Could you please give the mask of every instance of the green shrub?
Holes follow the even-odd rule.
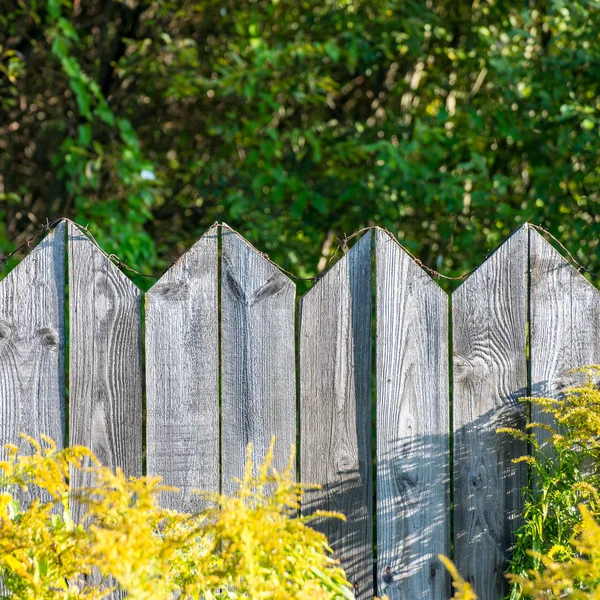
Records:
[[[508,574],[509,579],[519,591],[522,596],[529,597],[537,600],[569,598],[571,600],[596,600],[600,595],[600,524],[593,517],[589,508],[580,504],[579,511],[581,519],[579,525],[576,529],[580,532],[570,543],[571,548],[567,560],[559,561],[554,560],[550,555],[534,555],[540,562],[542,568],[533,569],[524,575]]]
[[[15,446],[8,446],[9,458],[0,466],[0,534],[0,573],[10,598],[25,600],[96,600],[107,596],[111,585],[120,587],[133,600],[157,600],[171,598],[216,600],[246,597],[280,600],[353,599],[354,595],[342,569],[331,557],[326,537],[307,526],[308,518],[298,516],[299,498],[304,487],[294,482],[291,467],[279,474],[271,466],[271,451],[261,468],[253,469],[249,450],[245,475],[235,496],[208,495],[211,505],[204,513],[190,515],[160,508],[156,499],[160,491],[173,490],[161,485],[158,477],[129,478],[100,465],[89,449],[80,446],[58,451],[51,440],[44,438],[45,447],[28,438],[35,451],[30,455],[20,454]],[[94,474],[95,487],[70,492],[68,481],[70,468],[90,471]],[[37,488],[36,495],[43,498],[20,508],[16,496],[29,488]],[[73,500],[82,503],[85,515],[81,524],[74,523],[69,512]],[[324,512],[310,518],[322,517]]]

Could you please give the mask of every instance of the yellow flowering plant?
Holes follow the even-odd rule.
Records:
[[[450,574],[455,592],[453,596],[454,600],[477,600],[477,597],[473,590],[471,585],[461,576],[453,562],[445,556],[440,554],[438,557]]]
[[[516,533],[517,542],[513,552],[507,578],[512,585],[509,597],[513,600],[525,598],[550,600],[568,598],[572,600],[600,600],[600,452],[600,390],[594,382],[600,375],[600,365],[593,365],[574,370],[587,376],[584,385],[567,389],[561,399],[541,398],[526,399],[552,416],[553,425],[531,422],[524,431],[503,427],[499,432],[508,433],[529,443],[530,453],[514,460],[528,462],[532,484],[525,490],[524,523]],[[455,597],[471,600],[476,598],[474,592],[448,559],[440,557],[449,570],[457,590]]]
[[[512,553],[509,572],[513,575],[510,598],[516,600],[528,596],[522,583],[530,577],[534,578],[546,568],[547,562],[568,563],[578,557],[577,546],[570,542],[580,533],[583,520],[578,505],[585,505],[591,518],[600,516],[600,473],[598,469],[600,462],[600,390],[594,382],[600,375],[600,365],[593,365],[575,369],[572,373],[582,373],[587,377],[583,385],[566,389],[562,398],[527,398],[528,402],[539,407],[543,413],[551,415],[550,424],[530,422],[524,431],[507,428],[499,430],[528,441],[530,453],[514,460],[527,462],[530,470],[531,485],[526,489],[523,513],[523,524],[516,533],[516,543]]]
[[[14,446],[7,446],[8,458],[0,464],[0,572],[7,598],[23,600],[94,600],[107,597],[115,587],[132,600],[186,599],[227,600],[239,598],[267,598],[275,600],[354,600],[354,596],[343,570],[332,557],[325,537],[308,526],[311,519],[340,514],[320,513],[307,517],[298,516],[300,495],[306,486],[295,483],[291,464],[280,474],[272,466],[272,449],[259,469],[254,468],[249,448],[245,474],[235,495],[228,497],[217,494],[206,495],[210,507],[201,513],[190,515],[159,507],[158,494],[175,490],[162,485],[158,477],[127,477],[120,471],[114,472],[98,463],[91,451],[81,446],[58,450],[52,440],[44,437],[41,443],[27,437],[34,451],[25,455]],[[72,470],[85,470],[93,475],[94,486],[77,490],[69,489],[69,475]],[[75,523],[71,515],[74,501],[80,504],[81,522]]]
[[[551,554],[544,555],[534,552],[541,565],[541,569],[531,569],[523,575],[511,573],[507,575],[509,582],[517,586],[521,596],[535,600],[559,600],[567,598],[571,600],[598,600],[600,596],[600,524],[592,515],[588,507],[581,504],[578,508],[581,518],[581,524],[578,535],[571,540],[572,554],[568,560],[554,560]],[[451,575],[456,592],[453,597],[458,600],[477,600],[477,597],[469,583],[464,580],[452,562],[441,554],[439,557]]]
[[[579,509],[581,517],[580,534],[571,541],[573,552],[572,558],[567,561],[557,561],[552,559],[551,555],[539,555],[539,559],[543,567],[539,570],[531,570],[525,575],[509,574],[508,578],[511,583],[518,585],[523,596],[539,600],[550,598],[568,598],[572,600],[597,600],[600,596],[600,525],[592,515],[588,507],[580,504]]]

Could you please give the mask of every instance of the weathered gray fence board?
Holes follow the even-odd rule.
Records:
[[[391,600],[446,599],[450,596],[450,583],[444,568],[437,558],[438,552],[448,556],[450,547],[449,482],[448,299],[446,294],[401,248],[386,232],[376,230],[376,309],[377,331],[376,366],[377,406],[377,582],[379,594],[388,594]]]
[[[566,387],[582,383],[586,376],[569,374],[570,370],[584,365],[600,363],[600,292],[589,282],[536,231],[530,228],[531,298],[531,395],[541,397],[559,397]],[[539,407],[531,405],[531,421],[552,424],[552,417],[542,412]],[[540,440],[546,439],[548,434],[542,430],[535,430]]]
[[[522,504],[521,489],[528,481],[525,464],[512,464],[512,459],[526,453],[527,449],[524,443],[496,433],[497,427],[508,426],[519,427],[524,425],[526,412],[519,398],[527,394],[526,340],[527,304],[528,232],[524,225],[506,241],[457,289],[452,298],[453,314],[454,391],[453,396],[454,431],[454,546],[456,563],[461,573],[472,582],[480,600],[497,600],[505,594],[507,586],[504,574],[508,549],[514,540],[513,533],[520,523],[519,516]]]
[[[236,233],[228,229],[222,229],[221,345],[222,397],[222,490],[229,493],[237,486],[232,480],[243,475],[247,443],[252,442],[255,463],[263,460],[273,435],[276,438],[274,466],[280,470],[288,464],[292,446],[296,440],[295,343],[294,337],[295,287],[292,282]]]
[[[450,553],[449,492],[454,487],[454,549],[457,566],[483,600],[499,600],[507,590],[504,571],[522,507],[521,488],[527,484],[526,467],[510,462],[527,451],[525,444],[495,432],[499,426],[523,426],[527,413],[519,398],[527,394],[559,397],[566,386],[582,381],[568,370],[600,361],[600,292],[527,224],[512,235],[452,295],[453,391],[453,484],[449,472],[449,433],[448,296],[385,231],[376,230],[376,265],[377,573],[373,586],[371,423],[371,293],[371,233],[367,234],[302,298],[299,336],[301,479],[324,485],[303,498],[303,514],[322,508],[346,513],[349,522],[328,521],[317,525],[328,537],[362,600],[384,592],[393,600],[449,598],[450,582],[436,555]],[[295,286],[283,273],[235,232],[224,225],[220,272],[217,225],[210,230],[148,291],[146,309],[147,471],[184,490],[182,495],[163,495],[163,505],[190,512],[203,508],[203,501],[190,492],[195,488],[231,493],[244,469],[247,443],[254,444],[254,462],[263,460],[272,437],[276,436],[275,467],[286,467],[296,436]],[[142,293],[76,225],[61,223],[0,284],[0,460],[4,457],[3,443],[18,442],[18,433],[47,434],[59,443],[87,444],[105,465],[139,476],[142,464]],[[68,262],[70,440],[65,440],[65,256]],[[529,309],[531,382],[527,378],[526,352]],[[79,473],[71,481],[75,488],[92,482]],[[532,420],[549,421],[533,406]]]
[[[348,517],[346,522],[330,519],[317,523],[316,527],[325,534],[355,588],[358,598],[372,600],[374,594],[373,577],[373,560],[371,446],[371,237],[370,231],[302,298],[300,332],[300,427],[301,453],[300,472],[303,482],[320,484],[323,489],[308,492],[303,499],[303,514],[309,514],[317,510],[338,511]]]
[[[14,443],[27,451],[30,445],[19,438],[19,433],[24,433],[40,440],[40,434],[49,435],[61,448],[65,441],[65,389],[64,366],[65,336],[64,317],[65,225],[61,223],[43,239],[31,253],[0,282],[0,461],[5,457],[4,443]]]
[[[69,357],[70,405],[70,444],[89,446],[102,463],[113,468],[119,467],[128,475],[137,476],[141,474],[142,462],[141,313],[141,294],[137,287],[73,224],[69,224],[68,231],[70,353]],[[88,485],[87,477],[77,472],[72,480],[72,486]]]
[[[197,512],[204,504],[199,496],[192,494],[194,488],[218,493],[220,486],[219,451],[218,344],[218,229],[215,225],[178,260],[146,294],[146,392],[147,472],[162,476],[164,484],[180,487],[181,493],[164,493],[160,501],[166,507],[187,512]]]

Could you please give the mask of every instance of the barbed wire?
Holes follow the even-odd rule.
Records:
[[[343,241],[341,242],[343,246],[346,246],[348,241],[361,234],[365,231],[373,229],[382,231],[388,235],[406,254],[408,254],[415,263],[431,275],[435,277],[447,280],[459,281],[468,277],[475,269],[465,272],[458,276],[449,276],[441,273],[425,264],[409,250],[401,244],[395,235],[387,229],[379,226],[370,226],[360,230],[349,236],[344,237]],[[489,254],[483,259],[486,260]]]
[[[259,250],[239,233],[225,223],[215,222],[207,231],[220,228],[236,235],[267,261],[284,274],[298,281],[319,281],[328,271],[331,264],[340,251],[346,252],[350,241],[368,231],[377,230],[382,231],[402,249],[419,266],[433,277],[453,281],[462,281],[475,271],[478,267],[457,276],[446,275],[426,265],[401,243],[393,233],[387,229],[376,225],[364,227],[352,234],[337,240],[338,244],[325,265],[314,277],[301,277],[285,269],[272,260],[266,253]],[[109,254],[99,244],[89,229],[89,224],[84,226],[66,217],[61,217],[47,222],[32,236],[16,247],[8,254],[0,256],[0,265],[6,264],[14,255],[26,248],[31,248],[31,244],[37,240],[41,235],[48,233],[62,223],[70,223],[79,229],[98,250],[114,265],[134,275],[146,278],[159,278],[180,260],[181,256],[177,257],[163,271],[152,273],[145,273],[137,270],[123,261],[115,254]],[[541,226],[528,223],[527,225],[553,240],[567,255],[570,261],[578,272],[585,272],[595,278],[600,279],[600,275],[592,271],[577,261],[572,253],[566,248],[564,244],[549,231]],[[490,254],[485,256],[484,261],[488,258]]]
[[[567,249],[563,243],[550,232],[546,229],[540,226],[532,224],[529,224],[529,226],[543,234],[551,238],[554,242],[558,244],[561,249],[567,254],[574,267],[576,268],[578,272],[585,272],[595,278],[600,279],[600,275],[592,271],[579,263],[575,258],[571,252]]]
[[[144,277],[159,277],[170,268],[175,261],[161,273],[143,273],[138,271],[119,259],[117,255],[107,253],[98,243],[92,234],[89,230],[89,223],[85,226],[77,223],[66,217],[60,217],[51,221],[47,221],[36,233],[18,246],[8,254],[0,256],[0,265],[4,265],[16,254],[25,248],[31,248],[31,244],[35,241],[42,235],[50,232],[61,223],[70,223],[84,233],[97,249],[115,265],[136,275]]]

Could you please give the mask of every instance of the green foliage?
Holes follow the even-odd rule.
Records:
[[[580,504],[579,508],[581,519],[580,534],[571,541],[573,558],[565,561],[556,560],[549,556],[534,553],[540,562],[540,568],[530,570],[524,575],[509,574],[508,578],[514,585],[519,587],[521,594],[534,600],[557,600],[567,598],[571,600],[597,600],[600,594],[600,524],[592,515],[589,508]],[[466,600],[478,600],[470,585],[461,577],[456,568],[446,557],[438,556],[451,574],[456,591],[454,598]]]
[[[584,524],[600,515],[600,473],[597,468],[600,463],[600,390],[593,382],[600,373],[600,366],[592,366],[576,370],[587,375],[587,382],[579,387],[569,388],[562,399],[528,398],[530,402],[542,408],[543,412],[551,416],[552,425],[529,423],[526,433],[511,429],[499,430],[529,441],[531,454],[516,461],[528,461],[532,484],[526,491],[524,510],[524,523],[516,534],[516,544],[511,557],[510,569],[512,585],[511,598],[517,599],[531,593],[532,585],[523,586],[523,581],[528,580],[528,573],[533,573],[534,581],[541,581],[554,576],[547,570],[555,563],[577,563],[581,545],[591,543],[587,534],[573,545],[572,540],[582,529],[582,513],[577,506],[584,506]],[[543,570],[547,571],[543,576],[539,575]]]
[[[550,556],[539,556],[543,570],[532,570],[525,576],[509,575],[511,582],[522,587],[522,593],[535,600],[567,598],[574,600],[587,600],[597,599],[600,594],[600,523],[593,517],[589,508],[579,505],[581,518],[580,535],[571,541],[573,558],[567,561],[556,561]]]
[[[88,220],[104,222],[107,215],[106,201],[120,214],[120,218],[109,220],[114,234],[125,245],[119,249],[125,259],[154,260],[153,243],[141,225],[152,218],[150,211],[154,198],[154,165],[142,156],[137,135],[128,119],[116,117],[98,83],[87,75],[74,55],[74,50],[82,41],[72,23],[63,17],[59,2],[48,6],[47,30],[53,58],[59,61],[76,103],[80,123],[77,127],[77,136],[69,136],[65,138],[58,152],[52,155],[54,166],[58,168],[58,176],[64,180],[67,193],[72,197],[77,215]],[[113,176],[115,189],[102,204],[90,203],[88,196],[99,186],[102,175],[107,170]],[[103,126],[110,128],[112,140],[107,144],[94,138],[94,127]],[[148,249],[145,254],[135,249],[141,247]]]
[[[297,516],[299,497],[304,487],[294,482],[292,467],[279,474],[271,467],[272,452],[257,471],[253,467],[249,450],[246,472],[237,494],[230,498],[214,494],[206,495],[211,507],[200,514],[190,515],[159,508],[157,500],[158,493],[174,493],[175,489],[162,486],[158,477],[130,478],[101,466],[89,450],[80,446],[57,451],[52,441],[44,438],[47,446],[43,448],[35,441],[28,438],[35,450],[31,455],[20,454],[16,446],[7,446],[9,459],[0,463],[0,484],[5,490],[0,495],[0,574],[11,598],[22,600],[97,600],[106,597],[116,583],[132,600],[189,599],[222,600],[240,598],[271,598],[275,600],[352,600],[354,595],[343,571],[331,557],[326,538],[306,525],[313,518],[336,515],[321,513],[310,518]],[[82,469],[93,474],[94,487],[69,492],[69,471]],[[73,523],[70,511],[73,501],[83,505],[85,515],[82,524]],[[21,506],[18,499],[34,489],[43,497]]]
[[[593,0],[523,3],[453,0],[426,3],[416,0],[177,0],[5,1],[0,19],[0,108],[3,112],[0,163],[0,247],[8,248],[8,236],[29,232],[47,217],[64,215],[92,225],[92,231],[109,252],[117,251],[135,267],[154,270],[165,265],[216,220],[226,220],[283,265],[304,276],[316,273],[315,246],[329,253],[326,241],[375,222],[392,230],[427,264],[455,274],[475,265],[512,230],[527,220],[549,227],[587,265],[600,271],[599,236],[600,11]]]

